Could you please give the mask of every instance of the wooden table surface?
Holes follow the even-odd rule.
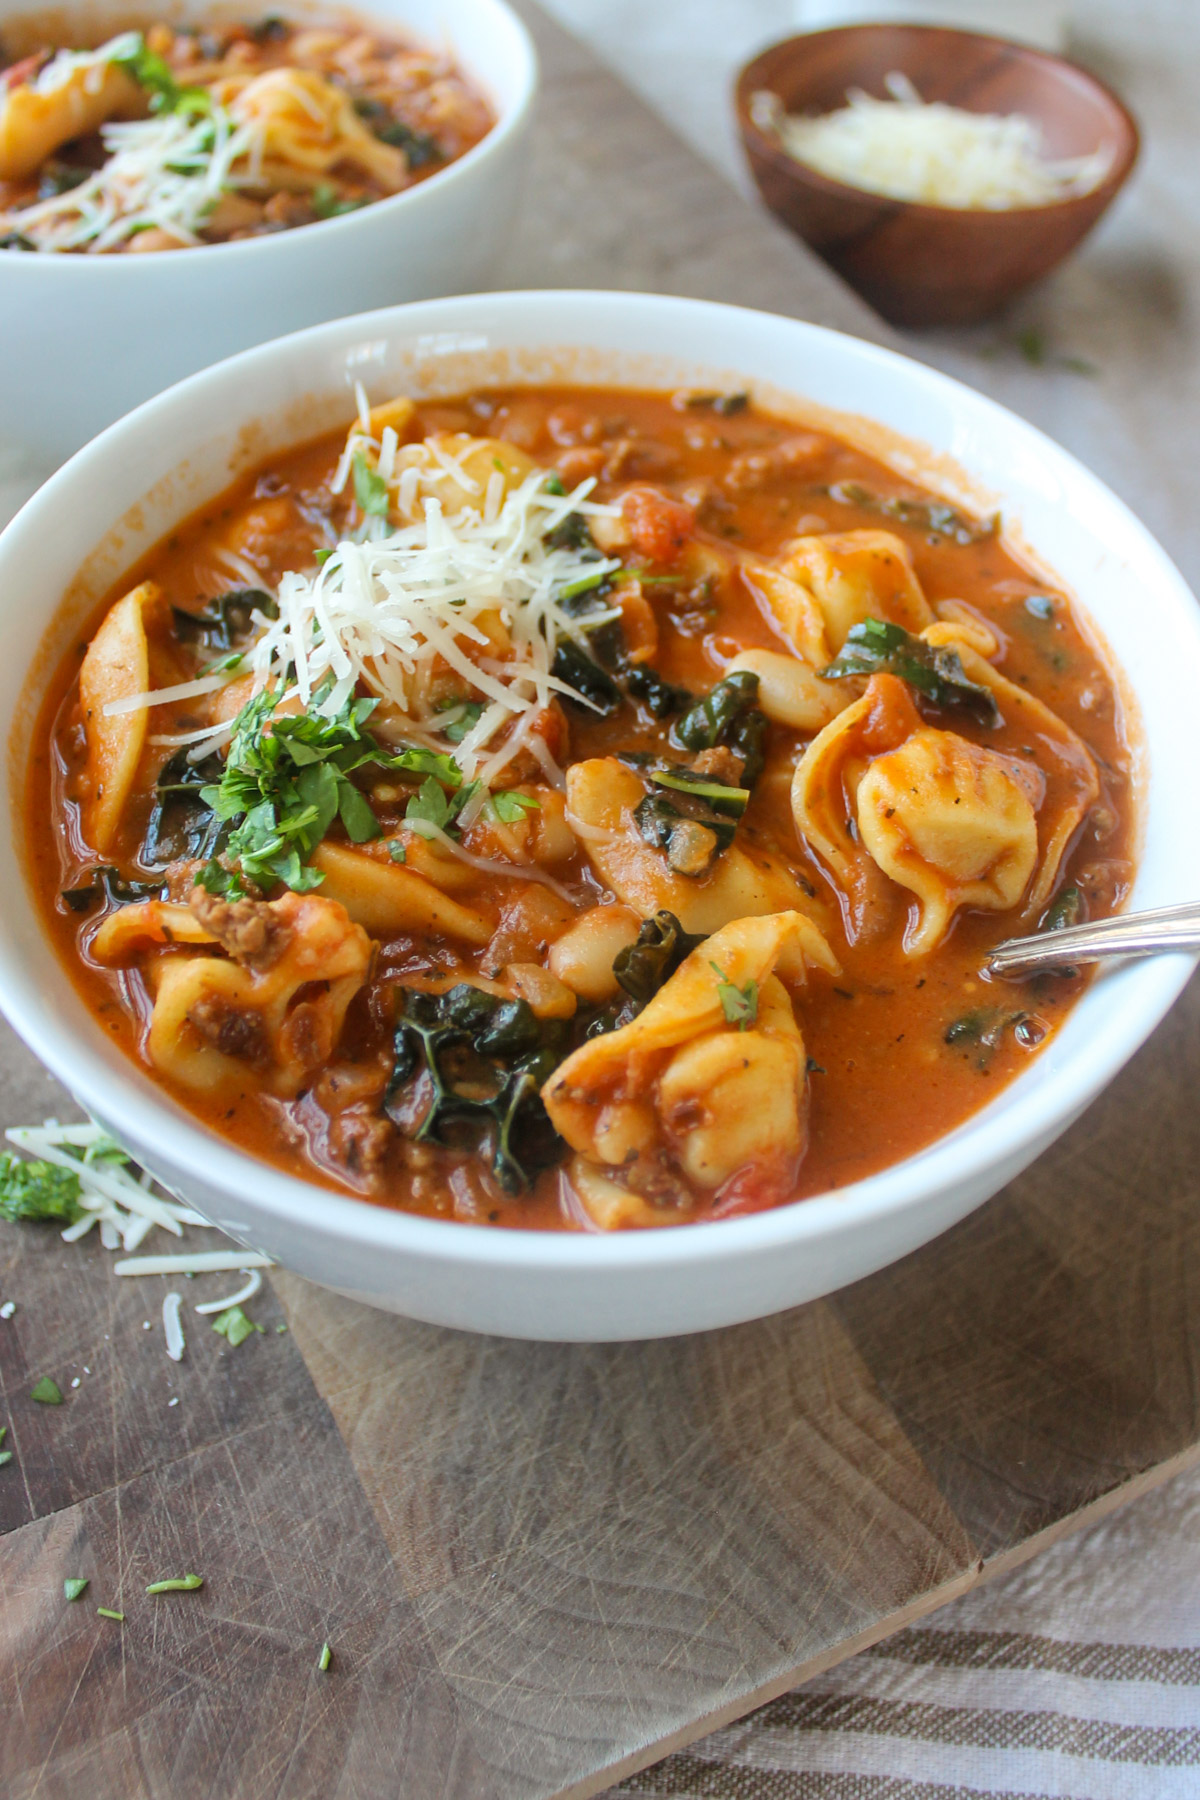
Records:
[[[233,1350],[189,1311],[186,1360],[166,1360],[158,1321],[165,1281],[119,1282],[104,1251],[31,1228],[0,1230],[0,1297],[18,1308],[0,1327],[0,1420],[15,1458],[0,1474],[0,1790],[6,1800],[543,1800],[591,1793],[895,1629],[1200,1455],[1200,1243],[1194,1207],[1199,1150],[1200,991],[1195,986],[1098,1107],[1006,1193],[922,1253],[830,1299],[748,1327],[663,1343],[571,1348],[483,1339],[383,1317],[279,1273],[251,1309],[266,1331]],[[725,188],[580,49],[539,19],[546,91],[521,235],[500,275],[501,284],[646,287],[739,300],[884,336],[835,281]],[[31,1121],[71,1104],[13,1039],[0,1043],[5,1121]],[[194,1568],[206,1581],[200,1592],[147,1598],[147,1582]],[[64,1389],[63,1407],[38,1407],[28,1393],[43,1373]],[[72,1574],[91,1578],[84,1601],[66,1604],[61,1583]]]

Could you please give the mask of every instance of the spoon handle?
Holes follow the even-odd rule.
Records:
[[[1200,903],[1192,903],[1139,913],[1119,915],[1052,932],[1008,940],[996,946],[989,957],[987,968],[996,975],[1020,976],[1069,968],[1077,964],[1113,958],[1128,958],[1200,949]]]

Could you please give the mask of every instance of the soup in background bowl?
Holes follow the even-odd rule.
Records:
[[[810,1297],[904,1253],[980,1201],[1047,1144],[1130,1053],[1176,992],[1187,964],[1122,970],[1088,987],[1021,989],[980,977],[987,943],[1073,907],[1175,901],[1196,879],[1171,822],[1197,634],[1185,588],[1119,504],[1038,434],[942,377],[833,333],[695,302],[590,296],[490,296],[339,323],[212,370],[113,429],[108,495],[88,495],[69,547],[37,558],[43,607],[71,584],[17,719],[10,804],[19,804],[35,744],[33,804],[11,827],[39,874],[0,943],[0,982],[9,1016],[100,1118],[218,1222],[319,1279],[419,1317],[530,1336],[635,1337],[729,1322]],[[155,443],[187,411],[192,456],[148,492]],[[36,540],[38,516],[67,469],[0,541],[0,570]],[[484,604],[501,540],[509,557],[502,607]],[[1177,655],[1146,654],[1149,620]],[[429,638],[411,628],[421,580]],[[46,818],[68,826],[65,863]]]
[[[8,328],[0,345],[1,440],[44,460],[59,461],[120,414],[183,375],[255,342],[350,310],[474,286],[502,247],[514,213],[537,64],[528,34],[502,0],[377,0],[362,7],[296,5],[264,16],[195,0],[167,12],[86,4],[37,12],[18,0],[0,0],[0,51],[9,68],[0,106],[0,307]],[[67,52],[46,62],[44,50],[62,45]]]

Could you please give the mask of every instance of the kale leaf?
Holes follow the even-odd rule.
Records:
[[[640,1006],[645,1004],[656,994],[692,951],[705,941],[705,935],[686,932],[675,914],[664,908],[642,923],[636,942],[619,952],[613,963],[613,974],[623,990]]]
[[[99,900],[106,900],[112,907],[165,897],[166,889],[163,881],[142,882],[125,878],[113,865],[99,865],[90,872],[88,881],[74,888],[63,890],[60,896],[74,912],[87,912]]]
[[[946,538],[959,545],[966,546],[995,536],[1001,526],[999,513],[983,521],[973,519],[947,503],[898,496],[884,497],[856,482],[836,483],[824,490],[836,502],[852,505],[924,530],[933,541]]]
[[[172,607],[177,635],[184,641],[200,638],[210,649],[229,651],[253,629],[252,614],[256,611],[267,619],[278,618],[278,603],[265,589],[235,589],[207,602],[201,610],[191,610],[179,607]]]
[[[393,1072],[383,1108],[404,1133],[418,1141],[447,1142],[446,1132],[457,1127],[489,1143],[493,1176],[504,1191],[513,1195],[527,1188],[538,1170],[556,1161],[565,1146],[551,1125],[540,1098],[541,1087],[570,1050],[570,1032],[565,1020],[539,1020],[525,1000],[505,1000],[462,982],[440,996],[403,988],[395,1036]],[[412,1083],[426,1077],[429,1089],[429,1104],[414,1124]]]
[[[761,774],[764,761],[767,720],[756,705],[760,678],[751,671],[736,671],[718,682],[707,695],[697,700],[672,726],[672,737],[681,747],[695,751],[724,745],[743,759],[742,783],[749,790]]]
[[[895,624],[871,618],[851,627],[838,658],[817,673],[823,678],[832,679],[887,672],[904,680],[938,708],[958,707],[973,712],[981,723],[994,728],[1004,723],[994,696],[989,688],[968,679],[957,651],[949,646],[934,647]]]

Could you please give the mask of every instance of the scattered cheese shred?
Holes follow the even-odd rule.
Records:
[[[273,1266],[269,1256],[236,1249],[228,1251],[153,1255],[124,1259],[113,1265],[116,1276],[131,1277],[178,1274],[198,1274],[214,1272],[238,1272]]]
[[[832,179],[872,193],[951,209],[1006,210],[1043,206],[1093,190],[1107,175],[1111,159],[1105,150],[1055,161],[1046,157],[1040,125],[1026,116],[975,113],[938,102],[925,103],[907,76],[893,71],[884,80],[891,98],[882,101],[858,89],[848,90],[846,107],[818,117],[788,115],[777,95],[764,91],[752,96],[751,115],[757,127],[778,140],[792,157]]]
[[[246,1283],[233,1294],[220,1299],[195,1305],[194,1311],[199,1315],[217,1314],[253,1298],[261,1288],[262,1278],[258,1269],[249,1269]]]
[[[185,1340],[181,1320],[182,1297],[178,1291],[173,1290],[164,1297],[162,1309],[163,1324],[167,1357],[176,1362],[182,1361],[185,1348]]]
[[[533,749],[532,719],[559,693],[587,706],[587,700],[551,672],[557,645],[565,637],[584,644],[587,632],[617,615],[600,608],[581,622],[564,609],[561,596],[581,581],[598,583],[621,565],[589,548],[555,547],[546,539],[572,513],[613,515],[617,510],[587,500],[595,481],[587,480],[566,496],[547,491],[546,474],[536,469],[493,510],[444,505],[439,493],[478,491],[478,483],[445,453],[417,474],[424,497],[410,524],[395,526],[385,517],[371,516],[361,540],[343,539],[319,569],[284,573],[278,588],[279,617],[269,622],[245,658],[259,685],[292,680],[285,692],[307,704],[327,675],[334,683],[320,710],[334,715],[354,691],[364,689],[385,703],[372,727],[385,736],[451,752],[467,779],[474,778],[496,736],[524,724]],[[483,713],[456,744],[442,735],[468,697],[485,702]],[[347,440],[353,455],[380,448],[355,429]],[[511,756],[489,756],[489,769],[498,775]]]

